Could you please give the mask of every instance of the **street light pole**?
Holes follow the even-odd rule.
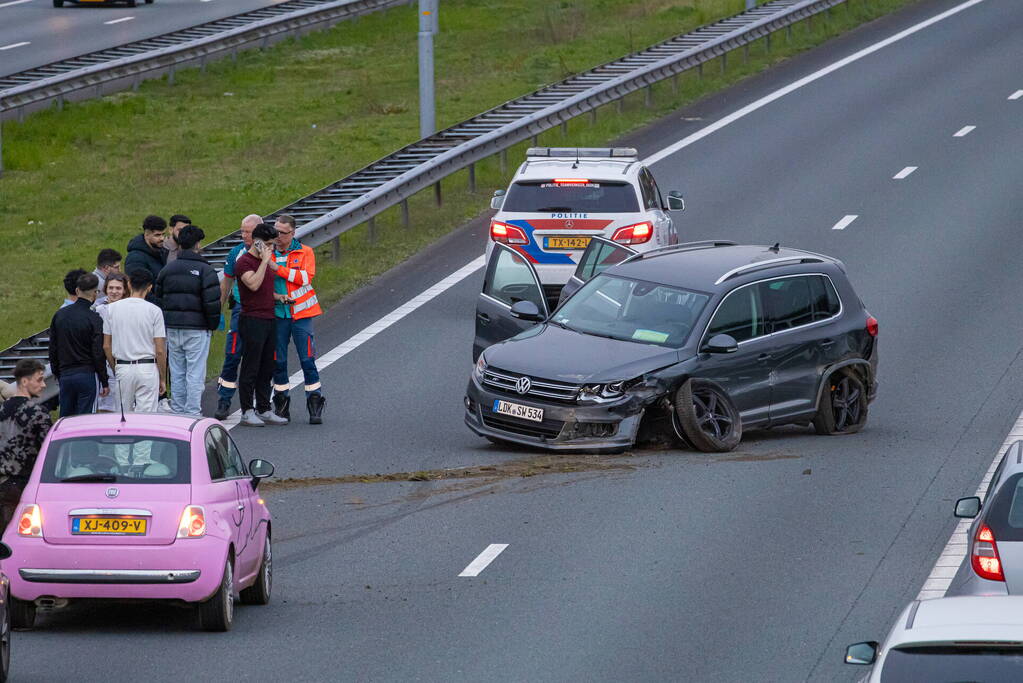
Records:
[[[434,52],[433,37],[438,30],[437,13],[438,0],[419,0],[419,30],[418,35],[419,63],[420,134],[422,139],[430,136],[436,131],[435,112],[434,68]]]
[[[756,7],[756,0],[746,0],[746,10],[748,10],[752,9]]]

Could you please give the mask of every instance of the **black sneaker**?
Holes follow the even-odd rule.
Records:
[[[219,398],[217,408],[214,414],[214,417],[219,420],[223,420],[227,418],[230,412],[231,401]]]

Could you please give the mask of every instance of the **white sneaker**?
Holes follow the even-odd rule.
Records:
[[[289,419],[276,415],[272,409],[264,412],[255,414],[263,423],[271,425],[285,425],[289,423]]]
[[[260,427],[265,426],[265,422],[261,419],[253,409],[248,409],[250,410],[244,411],[240,420],[240,424],[246,426]]]

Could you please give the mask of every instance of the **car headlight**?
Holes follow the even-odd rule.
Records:
[[[484,373],[487,367],[487,363],[486,362],[483,354],[481,354],[476,363],[473,373],[477,381],[482,382],[483,380]]]
[[[618,381],[609,383],[585,385],[581,388],[578,397],[578,401],[586,401],[599,402],[611,400],[621,397],[625,391],[626,381]]]

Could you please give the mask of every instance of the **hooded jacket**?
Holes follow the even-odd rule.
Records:
[[[162,248],[153,248],[145,241],[144,234],[140,234],[131,239],[127,247],[127,252],[123,265],[123,272],[129,276],[134,271],[140,269],[148,270],[155,282],[166,262],[168,252]]]
[[[164,267],[157,278],[153,292],[156,302],[163,309],[165,326],[169,328],[215,330],[219,326],[221,305],[219,280],[216,270],[199,254],[193,250],[181,250],[177,258]]]

